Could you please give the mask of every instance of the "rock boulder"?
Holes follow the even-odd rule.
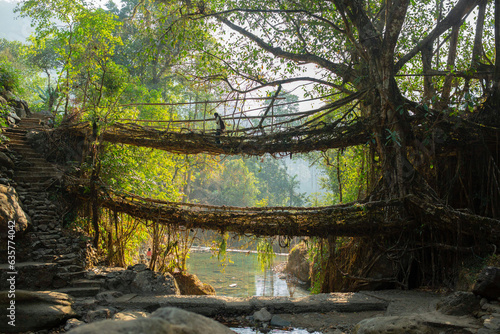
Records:
[[[7,239],[7,235],[13,235],[14,239],[22,236],[25,231],[27,230],[31,223],[29,218],[20,205],[18,196],[14,188],[0,183],[0,233],[2,240],[2,245],[5,245],[5,250],[7,247],[7,242],[3,242]],[[14,223],[10,223],[8,222],[16,222]]]
[[[500,268],[494,267],[485,267],[480,273],[476,282],[473,288],[473,293],[489,300],[497,300],[500,296]]]
[[[168,273],[155,272],[137,265],[135,266],[129,266],[128,270],[123,270],[110,273],[105,276],[104,289],[119,291],[123,293],[138,293],[147,294],[180,295],[180,291],[176,281],[172,275]]]
[[[288,257],[288,261],[286,265],[285,272],[292,274],[300,280],[306,283],[310,283],[310,269],[311,265],[309,259],[308,260],[307,248],[304,242],[301,242],[292,249]]]
[[[353,334],[384,334],[388,333],[395,334],[427,334],[450,333],[476,333],[481,326],[475,317],[457,317],[445,315],[437,312],[429,312],[420,314],[400,316],[391,316],[371,318],[363,320],[356,325]]]
[[[0,309],[5,310],[11,305],[11,301],[15,300],[15,310],[13,311],[15,322],[15,327],[10,325],[4,321],[0,321],[0,332],[5,333],[14,333],[50,329],[65,323],[67,319],[76,317],[76,315],[72,308],[72,300],[67,294],[48,291],[39,292],[20,290],[16,290],[14,298],[10,298],[8,291],[4,291],[0,292]]]
[[[131,320],[108,320],[100,321],[90,324],[81,326],[68,332],[70,334],[89,334],[100,333],[113,334],[136,333],[161,334],[235,334],[229,328],[213,320],[197,314],[176,308],[167,307],[161,308],[156,311],[147,318],[138,318]]]
[[[480,299],[471,292],[465,292],[459,291],[443,298],[437,305],[437,310],[444,314],[451,315],[459,316],[472,315],[476,311],[480,311]]]
[[[211,285],[201,282],[197,276],[193,274],[182,273],[174,273],[174,277],[179,287],[181,295],[216,295],[215,289]]]
[[[178,333],[195,334],[204,334],[208,333],[213,334],[234,334],[234,332],[227,327],[221,324],[216,321],[201,315],[195,313],[172,307],[165,307],[157,310],[151,314],[150,318],[160,318],[181,329]]]
[[[155,334],[171,334],[182,333],[180,332],[175,332],[172,325],[162,319],[156,318],[152,319],[146,318],[141,319],[117,321],[115,320],[108,320],[100,321],[85,325],[78,326],[78,327],[69,331],[68,334],[94,334],[98,333],[115,334],[140,333]]]

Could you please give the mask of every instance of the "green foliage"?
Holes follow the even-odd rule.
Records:
[[[258,181],[257,186],[259,190],[257,197],[258,201],[264,201],[267,206],[302,206],[305,201],[305,194],[298,193],[297,189],[300,184],[296,176],[292,177],[288,174],[288,170],[283,160],[278,160],[268,156],[261,158],[250,158],[245,160],[246,164]]]
[[[257,244],[258,260],[262,271],[265,271],[267,269],[271,269],[276,255],[273,249],[273,246],[272,239],[267,239],[261,238]]]
[[[221,267],[221,272],[224,272],[226,266],[232,263],[233,263],[228,256],[227,247],[229,235],[228,233],[222,233],[224,234],[219,234],[216,239],[212,241],[211,252],[212,250],[212,257],[217,256],[217,258]]]
[[[311,286],[310,290],[312,294],[317,294],[321,292],[321,287],[323,283],[324,277],[323,272],[323,268],[324,264],[328,259],[329,252],[325,246],[325,240],[315,237],[308,240],[306,244],[307,246],[308,258],[312,260],[312,267]]]
[[[20,79],[19,78],[20,74],[18,70],[14,68],[12,63],[3,57],[0,61],[0,91],[9,91],[16,92],[19,88],[19,83]]]
[[[367,192],[368,163],[366,162],[368,151],[367,147],[361,146],[347,148],[343,150],[330,150],[320,155],[322,163],[317,166],[324,171],[323,176],[319,181],[322,189],[327,190],[326,194],[316,196],[310,199],[321,205],[330,205],[339,203],[341,198],[343,203],[351,202],[362,198]],[[308,157],[314,160],[318,159],[318,154],[312,154]]]

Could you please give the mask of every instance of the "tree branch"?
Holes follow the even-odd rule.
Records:
[[[268,113],[273,106],[276,98],[277,98],[283,86],[279,85],[277,90],[272,99],[270,103],[266,109],[258,125],[259,128],[262,128],[262,125]]]
[[[300,54],[288,52],[283,50],[279,47],[274,47],[263,40],[254,34],[224,18],[219,15],[215,15],[216,18],[227,26],[253,41],[261,48],[279,58],[287,59],[296,62],[314,63],[320,66],[343,78],[346,82],[352,82],[355,78],[354,74],[351,68],[343,64],[334,63],[326,59],[313,54]]]
[[[406,16],[407,10],[410,0],[395,0],[391,5],[387,17],[387,23],[383,43],[383,50],[386,52],[390,52],[390,61],[392,62],[394,51],[396,45]]]
[[[445,18],[437,24],[435,28],[423,39],[408,53],[404,56],[395,64],[394,69],[394,73],[396,73],[410,60],[417,54],[427,45],[432,42],[450,28],[460,22],[466,14],[470,13],[478,4],[480,0],[459,0],[459,2],[453,7]]]

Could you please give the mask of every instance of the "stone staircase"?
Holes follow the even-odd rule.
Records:
[[[31,130],[43,130],[43,125],[39,118],[23,118],[17,127],[7,129],[4,133],[10,140],[8,146],[11,151],[15,165],[14,174],[15,187],[25,211],[30,217],[32,221],[32,230],[26,234],[27,245],[21,257],[39,265],[43,263],[52,269],[48,275],[53,275],[51,285],[56,288],[70,285],[72,280],[84,279],[86,272],[84,268],[86,241],[79,236],[63,229],[63,217],[51,191],[62,185],[63,172],[55,165],[49,162],[39,153],[32,148],[26,137],[27,133]],[[35,272],[40,270],[40,266],[32,266],[27,265],[24,269],[28,271],[32,267]],[[45,281],[49,281],[48,276]]]

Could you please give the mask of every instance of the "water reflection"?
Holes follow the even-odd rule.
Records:
[[[217,295],[237,297],[262,296],[281,296],[302,297],[310,293],[300,287],[286,281],[282,274],[276,273],[271,270],[262,271],[256,253],[244,252],[228,252],[228,256],[232,263],[229,263],[223,268],[217,258],[211,258],[212,253],[196,251],[191,253],[187,263],[187,268],[189,273],[196,274],[202,282],[210,284],[215,288]],[[275,263],[286,261],[287,257],[283,255],[277,255],[275,259]]]

